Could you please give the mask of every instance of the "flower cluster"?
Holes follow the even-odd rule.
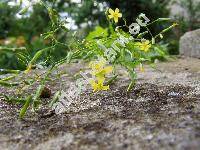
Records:
[[[102,90],[107,90],[109,89],[109,85],[104,86],[105,78],[106,75],[112,72],[113,68],[110,66],[105,66],[106,64],[106,60],[104,59],[99,60],[101,61],[92,61],[89,65],[89,66],[92,70],[91,69],[91,74],[93,77],[90,81],[90,83],[92,87],[94,92]]]
[[[111,63],[115,61],[117,54],[118,53],[120,52],[120,48],[116,45],[118,44],[124,48],[126,48],[126,45],[124,44],[128,44],[131,40],[134,41],[134,38],[131,36],[129,37],[128,38],[123,36],[122,34],[118,33],[118,37],[120,37],[114,41],[111,45],[111,48],[106,48],[99,40],[97,43],[102,50],[104,51],[104,55],[107,59]],[[140,26],[146,26],[149,21],[151,21],[144,15],[146,14],[140,14],[138,18],[136,19],[137,23],[132,23],[129,27],[129,32],[131,35],[134,34],[134,35],[139,33],[140,29]],[[151,47],[150,41],[148,40],[142,39],[141,42],[134,42],[136,43],[135,45],[141,50],[145,52],[149,52],[148,51]],[[122,16],[121,12],[120,14],[118,8],[114,9],[116,10],[114,11],[110,8],[109,7],[108,12],[111,14],[108,14],[108,18],[110,19],[114,19],[114,22],[117,23],[119,18],[123,17]]]
[[[144,27],[148,29],[148,25],[147,23],[151,21],[147,18],[145,14],[140,14],[136,21],[138,23],[133,23],[128,27],[129,31],[129,34],[122,32],[118,31],[120,30],[115,30],[117,33],[114,34],[117,39],[111,40],[107,43],[111,44],[109,49],[102,42],[102,41],[106,44],[105,40],[99,40],[95,41],[100,49],[103,50],[103,56],[99,57],[100,59],[90,62],[89,67],[90,70],[87,70],[83,72],[80,72],[83,78],[78,79],[74,85],[71,85],[67,92],[62,91],[58,102],[54,103],[53,108],[57,114],[61,113],[65,111],[69,108],[74,99],[75,99],[84,91],[85,91],[87,86],[90,85],[95,93],[96,92],[109,89],[109,85],[105,82],[106,80],[106,76],[113,71],[113,67],[107,65],[107,63],[120,64],[128,69],[130,75],[132,79],[132,81],[129,86],[128,89],[133,85],[133,81],[136,77],[134,70],[136,66],[139,66],[139,70],[144,73],[143,61],[148,58],[146,54],[150,49],[155,42],[155,38],[152,36],[151,43],[149,40],[145,40],[142,35],[140,38],[138,35],[136,39],[132,37],[140,32],[140,27]],[[114,12],[111,8],[107,10],[108,19],[115,21],[113,22],[118,24],[119,18],[122,18],[122,15],[117,7]],[[145,33],[149,33],[150,31],[149,29]],[[160,34],[164,32],[163,30]]]
[[[93,90],[93,92],[95,92],[103,90],[107,90],[109,89],[109,85],[104,85],[106,75],[107,75],[112,72],[113,68],[110,66],[106,66],[107,61],[106,63],[105,59],[101,58],[100,60],[96,61],[92,61],[89,65],[90,70],[83,72],[79,73],[84,77],[76,80],[75,84],[71,84],[68,90],[66,91],[61,91],[61,94],[59,98],[59,101],[53,104],[53,109],[54,109],[56,114],[59,114],[65,111],[73,102],[73,100],[77,98],[81,93],[85,91],[88,84],[89,84],[92,86]],[[89,77],[88,75],[89,73]]]

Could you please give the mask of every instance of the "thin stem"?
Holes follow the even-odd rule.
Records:
[[[114,76],[110,79],[107,81],[105,85],[110,85],[115,81],[113,80],[117,80],[115,79],[119,76],[117,75]]]
[[[130,92],[135,84],[135,80],[132,80],[129,85],[127,89],[127,92]]]

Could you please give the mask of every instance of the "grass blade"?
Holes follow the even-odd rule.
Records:
[[[18,85],[20,84],[16,82],[14,83],[9,83],[5,81],[0,80],[0,85],[7,87],[19,86]]]
[[[10,74],[8,73],[13,74],[19,74],[20,72],[20,70],[16,70],[4,69],[0,69],[0,75],[5,74]]]
[[[28,96],[26,100],[26,102],[22,108],[19,115],[19,118],[22,119],[26,113],[27,110],[31,102],[32,98],[32,96]]]
[[[52,100],[49,105],[50,108],[51,106],[52,108],[53,104],[57,102],[60,94],[60,91],[57,91],[54,95],[53,99]]]

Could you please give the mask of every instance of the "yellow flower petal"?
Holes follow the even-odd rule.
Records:
[[[97,84],[96,82],[93,78],[92,80],[91,78],[90,83],[93,89],[93,93],[94,92],[102,90],[108,90],[109,88],[109,86],[104,86],[103,84],[105,80],[105,78],[97,78]]]
[[[112,66],[109,66],[104,68],[105,74],[108,74],[112,72],[113,68]]]
[[[110,7],[109,9],[109,13],[113,16],[114,12]]]
[[[93,92],[97,91],[98,87],[98,84],[94,81],[96,80],[91,79],[93,80],[90,80],[90,83],[93,89]]]
[[[104,86],[103,85],[102,90],[108,90],[109,89],[109,85],[108,86]]]
[[[112,19],[113,17],[113,15],[108,15],[109,19]]]
[[[114,22],[117,23],[118,23],[118,17],[114,17]]]
[[[105,80],[106,79],[102,77],[103,78],[99,77],[101,78],[98,78],[98,84],[103,85],[103,83]]]
[[[119,13],[119,9],[117,7],[115,10],[115,13]]]
[[[92,79],[89,81],[92,86],[95,85],[95,80]]]
[[[141,50],[146,52],[150,49],[151,45],[149,40],[145,40],[147,41],[144,41],[140,43],[139,42],[136,44]]]
[[[122,17],[122,13],[119,13],[118,16],[120,19]]]
[[[103,67],[102,66],[101,64],[96,64],[92,66],[92,69],[95,70],[99,70]]]

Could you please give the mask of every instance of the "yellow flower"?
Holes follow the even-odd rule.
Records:
[[[91,72],[90,72],[93,77],[94,78],[90,80],[90,83],[92,87],[94,92],[102,90],[108,90],[109,88],[109,86],[104,86],[105,76],[110,73],[111,73],[113,69],[112,66],[106,66],[106,60],[103,58],[99,59],[101,60],[95,61],[90,62],[89,67],[91,68]]]
[[[150,42],[151,41],[148,40],[144,41],[140,43],[138,43],[138,45],[140,48],[142,50],[146,52],[148,51],[151,46]]]
[[[95,62],[91,62],[89,65],[90,68],[92,69],[91,74],[98,77],[103,77],[107,74],[111,73],[113,69],[112,66],[109,66],[105,67],[106,63],[105,59],[101,59],[100,61]]]
[[[109,84],[108,86],[104,86],[103,84],[105,80],[105,78],[97,78],[97,83],[94,79],[90,80],[90,83],[93,89],[93,92],[104,90],[108,90],[109,88]]]
[[[123,14],[119,13],[119,9],[117,7],[114,12],[110,7],[109,10],[108,10],[110,14],[109,16],[108,14],[109,19],[114,19],[114,22],[117,23],[118,22],[118,18],[121,18],[123,16],[121,15]]]
[[[91,69],[91,75],[93,75],[93,79],[90,80],[90,83],[92,87],[94,92],[102,90],[108,90],[109,88],[109,86],[104,86],[105,76],[110,73],[111,73],[113,69],[112,66],[106,66],[106,60],[102,58],[100,60],[96,61],[94,61],[90,62],[89,66]]]

